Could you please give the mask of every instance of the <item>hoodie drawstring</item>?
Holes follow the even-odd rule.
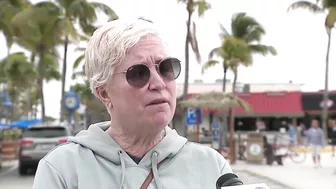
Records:
[[[156,152],[155,151],[152,155],[152,168],[154,180],[158,189],[163,189],[163,187],[159,177],[158,170],[158,153]]]
[[[158,189],[163,189],[163,187],[159,177],[158,170],[158,153],[156,152],[155,151],[152,155],[152,159],[151,164],[152,162],[152,167],[153,177],[155,182]],[[120,150],[119,149],[118,153],[121,163],[122,174],[121,183],[119,189],[122,189],[124,183],[126,171],[126,165],[125,160],[122,153],[124,153]]]
[[[122,174],[121,183],[119,189],[122,189],[124,183],[126,171],[126,167],[125,160],[124,158],[121,150],[119,150],[118,153],[121,163]]]

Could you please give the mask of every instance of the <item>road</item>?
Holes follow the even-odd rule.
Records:
[[[31,189],[32,187],[34,176],[34,174],[32,173],[26,176],[20,176],[18,173],[17,164],[11,167],[5,168],[0,171],[0,188],[3,189]]]
[[[277,182],[270,180],[269,179],[264,177],[258,176],[257,175],[246,172],[238,171],[234,171],[243,182],[245,184],[252,184],[263,183],[267,184],[268,187],[272,189],[291,189],[290,187],[286,186],[283,185]]]

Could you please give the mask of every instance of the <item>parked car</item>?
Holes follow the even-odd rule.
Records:
[[[18,155],[19,166],[18,170],[20,175],[26,174],[29,168],[36,168],[39,162],[47,153],[58,145],[67,142],[67,137],[71,135],[70,131],[67,127],[61,126],[55,126],[46,125],[42,126],[36,126],[30,127],[23,131],[22,138],[20,141],[20,145]]]

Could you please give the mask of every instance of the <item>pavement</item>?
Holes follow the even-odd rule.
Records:
[[[231,166],[235,173],[236,171],[238,176],[242,172],[252,175],[258,176],[260,178],[265,178],[264,180],[260,179],[255,181],[254,183],[258,183],[263,182],[269,185],[271,189],[275,188],[271,186],[274,182],[284,186],[290,189],[314,189],[318,188],[329,189],[336,189],[336,157],[332,157],[331,153],[323,153],[321,159],[322,168],[315,168],[312,161],[310,153],[309,152],[307,158],[304,163],[298,164],[294,163],[288,158],[284,159],[284,165],[282,166],[274,165],[270,166],[266,165],[261,165],[249,164],[242,161],[238,161],[235,165],[231,165]]]
[[[311,149],[309,147],[301,146],[297,146],[299,147],[295,147],[294,146],[293,151],[300,152],[311,153]],[[332,153],[333,151],[332,146],[325,146],[325,147],[321,149],[321,153]],[[336,152],[336,147],[335,150]]]
[[[16,160],[13,160],[9,161],[4,161],[1,163],[0,176],[1,177],[3,175],[7,174],[7,173],[12,171],[18,167],[18,161]]]
[[[244,185],[253,184],[258,184],[263,183],[267,184],[267,186],[271,189],[294,189],[292,188],[287,186],[276,181],[268,179],[269,178],[265,177],[251,173],[252,172],[242,171],[238,171],[234,170],[235,173],[240,179],[244,184]]]

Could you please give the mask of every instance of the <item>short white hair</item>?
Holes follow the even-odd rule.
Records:
[[[157,36],[164,41],[161,34],[156,26],[152,23],[143,19],[134,19],[130,20],[116,19],[118,20],[110,21],[99,28],[95,31],[90,39],[86,48],[85,55],[85,65],[84,70],[90,84],[90,88],[94,95],[98,97],[96,89],[98,87],[104,86],[109,80],[112,75],[115,68],[118,64],[122,62],[126,55],[129,49],[136,45],[142,37],[153,35]]]

